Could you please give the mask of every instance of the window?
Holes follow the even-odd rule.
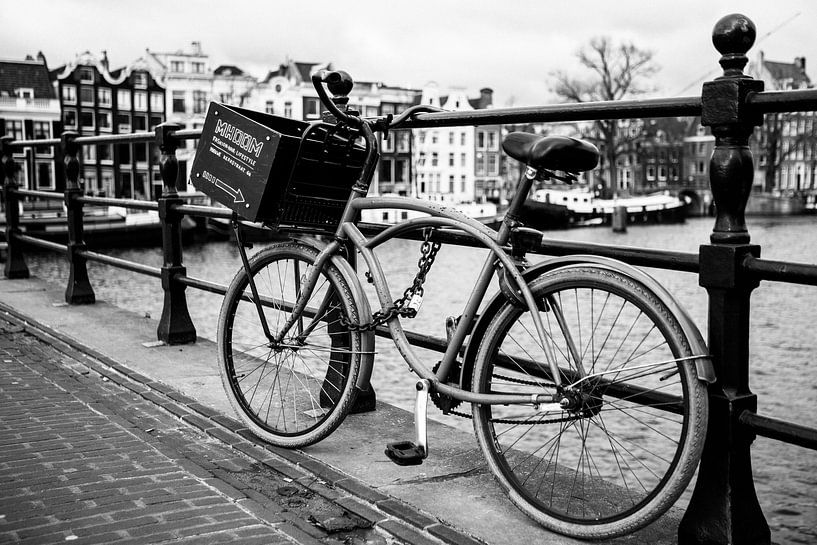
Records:
[[[80,125],[82,129],[94,129],[95,125],[94,120],[94,116],[93,112],[89,111],[83,111],[80,116]]]
[[[191,63],[191,71],[194,73],[202,74],[205,70],[205,66],[203,62],[195,61]]]
[[[150,108],[152,112],[157,113],[163,113],[165,108],[164,107],[164,93],[150,93]]]
[[[265,106],[265,112],[269,114],[274,114],[274,101],[266,101]]]
[[[101,162],[106,162],[110,163],[113,159],[112,154],[112,146],[109,144],[102,144],[97,146],[97,159]]]
[[[72,85],[64,85],[62,88],[62,99],[65,104],[76,104],[77,98],[76,87]]]
[[[406,176],[407,172],[407,167],[408,163],[406,159],[396,160],[394,166],[394,178],[393,178],[395,182],[404,182],[408,180]]]
[[[36,179],[37,189],[44,190],[54,189],[55,187],[53,172],[53,164],[50,162],[40,162],[38,161],[36,165]]]
[[[143,143],[134,144],[134,153],[136,162],[139,163],[139,162],[146,163],[147,161],[147,144]]]
[[[397,141],[397,150],[400,152],[409,152],[409,134],[405,131],[395,132],[395,137]]]
[[[476,154],[475,168],[475,172],[477,176],[485,175],[485,164],[484,153],[480,152]]]
[[[487,133],[488,141],[488,149],[493,150],[498,150],[498,142],[497,133],[495,132],[489,132]]]
[[[101,131],[105,131],[110,132],[112,128],[112,116],[111,112],[103,112],[101,111],[97,113],[97,126]]]
[[[380,162],[379,178],[380,182],[384,182],[389,183],[393,181],[392,175],[392,171],[393,159],[382,159]]]
[[[448,156],[448,166],[453,167],[455,164],[455,158],[454,153],[449,153]]]
[[[5,130],[6,134],[12,136],[15,141],[24,139],[24,126],[22,120],[6,120],[5,124],[6,126]]]
[[[307,119],[320,118],[320,113],[319,100],[316,98],[304,98],[304,106],[305,118]]]
[[[454,144],[454,132],[449,132],[448,135],[449,146]]]
[[[477,134],[477,141],[476,148],[479,149],[485,149],[485,143],[486,141],[485,136],[485,132],[483,131],[478,131]]]
[[[147,111],[147,93],[142,91],[135,91],[133,95],[134,103],[134,109],[138,111]]]
[[[98,106],[110,108],[112,105],[112,92],[110,88],[105,88],[101,87],[97,89],[97,96]]]
[[[666,166],[660,164],[658,172],[658,177],[659,181],[666,181],[667,177],[667,170]]]
[[[382,141],[382,152],[394,152],[395,148],[394,143],[394,134],[388,136],[388,138],[384,137]]]
[[[286,101],[284,107],[284,116],[288,118],[292,118],[292,104],[290,101]]]
[[[51,126],[50,122],[34,121],[33,124],[33,138],[37,140],[48,139],[51,137]],[[35,151],[38,156],[50,156],[53,152],[53,148],[50,146],[37,146]]]
[[[76,110],[71,109],[67,109],[63,111],[63,124],[65,128],[77,128],[77,114]]]
[[[646,180],[651,181],[655,180],[655,169],[654,165],[649,165],[647,166],[646,175]]]
[[[434,167],[438,166],[438,155],[437,151],[432,153],[431,166]]]
[[[34,99],[34,92],[32,88],[18,88],[14,90],[14,92],[16,97],[26,99]]]
[[[100,196],[113,196],[114,194],[113,173],[108,170],[103,170],[101,173]]]
[[[487,159],[488,159],[487,175],[494,176],[498,175],[498,156],[494,154],[490,154]]]
[[[460,144],[461,146],[465,146],[467,141],[467,136],[466,132],[461,132],[460,135]]]
[[[448,193],[449,193],[453,194],[455,191],[455,187],[454,176],[449,174]]]
[[[119,144],[117,149],[118,153],[118,162],[120,167],[130,167],[131,159],[131,144]],[[124,183],[123,186],[124,189]]]
[[[144,131],[147,130],[147,116],[143,114],[133,114],[133,130],[136,132]]]
[[[117,101],[118,109],[123,110],[131,110],[131,92],[128,90],[118,90],[117,95]]]
[[[171,61],[171,71],[174,72],[184,72],[184,62],[182,61]]]
[[[435,131],[434,130],[431,134],[431,143],[433,144],[437,144],[438,142],[438,133]]]
[[[464,175],[461,176],[460,185],[460,192],[465,193],[466,191],[466,176]]]
[[[193,92],[193,113],[197,114],[201,114],[205,113],[206,109],[207,97],[206,92],[198,90]]]
[[[465,167],[467,164],[467,156],[465,153],[461,153],[460,156],[460,165],[461,167]]]
[[[95,73],[94,68],[90,67],[83,66],[78,68],[79,78],[80,82],[93,84],[95,80]]]
[[[96,146],[92,145],[86,145],[82,147],[82,154],[83,164],[90,163],[96,163]]]
[[[80,87],[80,100],[83,105],[95,105],[94,96],[94,92],[93,88],[89,87]]]
[[[175,113],[182,113],[186,112],[185,95],[185,91],[172,91],[172,111]]]
[[[84,181],[85,192],[87,195],[91,195],[95,194],[98,188],[97,185],[97,179],[95,170],[91,169],[87,169],[83,171],[82,177],[83,183]]]
[[[134,72],[132,75],[132,83],[135,88],[146,88],[148,83],[147,73],[143,72]]]
[[[157,126],[163,123],[163,118],[162,116],[152,115],[150,118],[149,128],[152,130]]]
[[[130,114],[126,113],[118,113],[116,116],[116,120],[117,128],[118,132],[123,133],[131,132],[131,119]]]

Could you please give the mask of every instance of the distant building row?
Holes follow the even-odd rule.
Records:
[[[166,120],[194,130],[202,126],[210,100],[296,119],[319,119],[322,107],[309,79],[314,71],[329,65],[287,61],[260,80],[231,65],[213,66],[197,41],[186,50],[166,54],[146,50],[145,56],[124,67],[111,70],[106,53],[98,56],[85,52],[66,65],[50,70],[43,55],[23,61],[0,61],[0,129],[17,140],[51,138],[70,128],[84,135],[117,134],[149,131]],[[500,153],[501,136],[513,128],[494,125],[399,131],[381,142],[382,156],[374,191],[414,195],[445,202],[501,200],[515,184],[517,167]],[[639,192],[666,189],[678,191],[708,189],[709,162],[715,139],[697,120],[679,119],[622,120],[619,127],[620,150],[615,163],[617,187],[605,189],[620,192]],[[817,192],[817,153],[813,113],[769,115],[753,141],[756,163],[756,185],[764,191]],[[154,198],[162,191],[157,152],[151,143],[119,143],[83,147],[81,177],[88,193],[137,198]],[[444,92],[432,83],[420,90],[396,87],[377,82],[357,82],[349,104],[365,116],[396,114],[417,103],[432,104],[452,111],[492,108],[492,91],[486,88],[475,99],[459,89]],[[28,188],[60,190],[63,184],[55,154],[46,147],[19,154],[16,158],[24,165],[19,182]],[[752,76],[766,81],[766,89],[793,89],[811,86],[802,57],[789,64],[767,61],[762,53],[750,66]],[[196,150],[193,140],[178,151],[182,185]],[[590,184],[604,186],[611,165],[605,165],[587,178]],[[544,125],[521,127],[526,130],[551,132],[559,128]],[[587,126],[578,129],[584,137],[593,138],[593,131]]]

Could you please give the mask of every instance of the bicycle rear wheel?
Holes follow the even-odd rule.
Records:
[[[317,442],[333,431],[348,413],[356,394],[355,384],[360,366],[361,334],[341,325],[342,317],[359,324],[358,311],[350,289],[340,272],[330,263],[325,266],[303,314],[280,343],[273,343],[265,334],[245,269],[239,270],[228,288],[219,316],[218,337],[219,368],[225,390],[235,411],[254,434],[277,446],[300,447]],[[249,268],[255,283],[269,330],[273,337],[289,317],[308,270],[313,266],[318,251],[299,242],[277,243],[249,259]]]
[[[699,460],[706,429],[707,401],[705,386],[698,379],[689,345],[679,325],[665,305],[640,284],[623,275],[607,269],[587,266],[558,270],[543,274],[530,283],[548,339],[542,348],[528,310],[506,303],[491,320],[477,354],[473,379],[474,391],[489,393],[556,393],[556,388],[542,350],[547,350],[557,362],[562,381],[573,402],[567,410],[546,412],[529,405],[496,406],[474,405],[474,429],[492,472],[517,506],[540,523],[561,533],[584,538],[605,538],[631,533],[656,519],[674,503],[688,484]]]

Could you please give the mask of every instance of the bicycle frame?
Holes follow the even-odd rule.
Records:
[[[502,248],[509,238],[511,219],[506,219],[499,231],[495,231],[451,208],[404,197],[363,197],[360,192],[353,192],[334,240],[321,251],[303,286],[290,318],[271,341],[280,342],[299,319],[314,289],[322,266],[349,241],[363,257],[369,270],[380,304],[385,308],[392,304],[393,298],[386,278],[379,261],[372,251],[379,245],[406,232],[430,227],[435,228],[444,227],[457,229],[471,236],[490,250],[474,287],[436,373],[421,361],[412,348],[397,316],[388,320],[387,325],[397,349],[413,371],[422,379],[430,381],[432,390],[462,401],[486,404],[553,404],[546,409],[560,410],[559,395],[537,394],[533,396],[519,395],[477,394],[446,384],[444,380],[452,368],[470,330],[480,305],[484,299],[497,266],[501,266],[511,280],[531,314],[549,369],[558,392],[562,383],[555,359],[547,350],[547,336],[534,299],[515,263]],[[394,208],[427,213],[429,217],[415,218],[390,227],[372,238],[366,238],[353,222],[361,209]],[[512,218],[514,209],[520,206],[532,180],[526,179],[512,202],[507,218]],[[364,370],[363,377],[370,374]]]

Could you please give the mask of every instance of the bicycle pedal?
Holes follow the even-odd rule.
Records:
[[[423,447],[418,445],[411,441],[401,441],[386,444],[385,453],[390,460],[396,464],[401,466],[420,465],[427,456]]]

